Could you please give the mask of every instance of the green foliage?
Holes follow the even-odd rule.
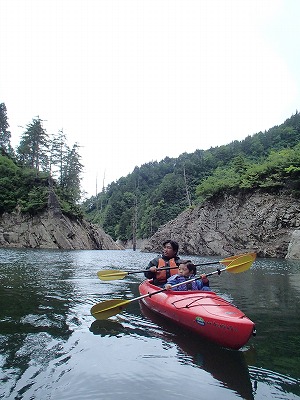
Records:
[[[0,188],[1,186],[0,195],[0,215],[5,211],[10,212],[14,209],[17,203],[17,192],[14,190],[19,186],[18,168],[14,162],[10,159],[6,157],[0,155]]]
[[[39,118],[34,118],[31,123],[27,125],[26,130],[23,134],[18,148],[17,153],[19,160],[22,165],[30,168],[34,168],[38,171],[43,170],[49,170],[49,158],[48,154],[49,142],[49,138],[42,124],[43,121]]]
[[[0,213],[11,212],[18,207],[19,211],[29,213],[33,215],[47,209],[49,191],[55,191],[59,200],[62,211],[71,217],[83,218],[82,208],[78,204],[81,196],[80,185],[80,175],[83,169],[78,151],[79,145],[75,144],[71,150],[66,144],[66,136],[61,131],[51,139],[43,127],[43,121],[38,117],[33,119],[31,123],[27,125],[17,149],[16,156],[11,148],[5,104],[3,102],[0,106],[0,158]],[[57,175],[57,182],[53,177]]]
[[[213,174],[204,180],[197,186],[196,190],[196,194],[198,198],[198,201],[202,201],[219,193],[232,190],[239,185],[241,175],[237,172],[231,166],[226,168],[217,168]]]
[[[25,168],[21,168],[15,164],[12,160],[6,157],[0,156],[0,184],[1,188],[0,197],[0,213],[13,211],[18,206],[21,211],[33,214],[46,208],[47,204],[47,196],[48,176],[44,174],[37,175],[35,169]]]
[[[70,202],[75,202],[75,203],[79,201],[81,196],[80,185],[80,175],[82,171],[83,167],[80,161],[81,157],[78,151],[79,146],[76,142],[71,150],[68,150],[66,156],[62,165],[62,172],[60,181],[60,185],[64,190]]]
[[[84,214],[92,222],[100,224],[106,232],[115,239],[125,240],[150,237],[165,223],[175,218],[188,207],[193,207],[206,199],[226,193],[234,193],[253,190],[278,191],[284,190],[295,196],[300,197],[300,116],[297,112],[279,126],[276,126],[265,132],[260,132],[239,141],[206,150],[197,150],[191,154],[183,153],[177,158],[166,158],[159,162],[152,161],[134,169],[132,173],[113,182],[100,193],[79,206],[80,193],[80,177],[83,167],[77,143],[70,149],[66,144],[66,139],[62,130],[50,138],[43,128],[41,119],[37,118],[27,125],[18,148],[16,162],[12,151],[9,155],[10,135],[5,105],[0,104],[0,143],[1,147],[0,166],[0,213],[13,211],[17,207],[22,211],[34,214],[43,210],[47,207],[49,189],[55,192],[63,212],[71,217],[82,218]]]
[[[290,190],[293,195],[299,190],[300,168],[300,145],[298,144],[293,148],[287,148],[277,151],[271,150],[269,155],[260,163],[254,162],[240,165],[238,168],[217,168],[211,176],[201,182],[196,189],[196,193],[200,201],[225,191],[234,191],[246,189],[261,189],[273,191],[275,189],[281,189]],[[237,166],[236,159],[230,164]]]
[[[138,210],[137,237],[142,238],[150,237],[164,224],[172,219],[189,206],[187,192],[191,195],[192,206],[209,198],[225,193],[236,193],[241,191],[262,190],[270,191],[287,190],[295,196],[300,196],[300,156],[299,152],[300,140],[300,116],[297,111],[292,117],[285,121],[282,125],[273,127],[268,132],[261,132],[247,137],[242,141],[235,141],[229,144],[207,150],[197,150],[191,154],[183,153],[176,159],[166,158],[160,162],[151,162],[135,168],[133,172],[108,186],[105,190],[83,204],[87,216],[91,221],[100,223],[106,232],[116,239],[129,240],[133,235],[134,202],[127,201],[136,197]]]
[[[9,125],[7,115],[7,111],[6,107],[4,103],[0,103],[0,154],[12,157],[14,156],[14,153],[10,143],[11,135],[10,131],[9,130]]]
[[[45,187],[35,187],[30,190],[26,199],[27,200],[22,200],[18,203],[21,207],[22,212],[27,212],[33,215],[37,214],[42,211],[46,209],[48,200],[48,189]]]
[[[63,213],[72,219],[77,219],[82,220],[84,215],[82,208],[80,206],[68,201],[60,200],[60,206]]]

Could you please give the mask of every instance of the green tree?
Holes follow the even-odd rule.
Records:
[[[20,161],[23,165],[31,168],[35,168],[38,172],[41,170],[45,171],[49,170],[49,159],[48,155],[49,139],[48,135],[42,125],[42,120],[38,117],[33,119],[31,123],[27,125],[27,129],[23,134],[21,138],[20,144],[17,150],[18,156]]]
[[[27,212],[34,214],[39,211],[43,210],[47,207],[48,181],[48,173],[40,173],[37,177],[35,169],[29,168],[21,168],[12,160],[8,157],[0,156],[0,185],[1,189],[0,194],[0,213],[13,211],[18,205],[22,212]]]
[[[67,145],[67,140],[63,130],[59,130],[57,134],[52,137],[50,148],[50,172],[54,177],[58,177],[59,183],[62,187],[63,183],[64,169],[65,165],[68,161],[68,157],[70,150]]]
[[[67,200],[75,203],[79,201],[81,197],[81,191],[80,187],[81,179],[81,175],[83,168],[83,166],[80,161],[81,157],[78,151],[79,146],[76,142],[72,148],[72,149],[68,151],[65,162],[62,169],[61,183],[61,187],[64,191]]]
[[[237,141],[207,150],[197,150],[191,154],[183,153],[177,159],[167,157],[159,162],[151,162],[135,168],[132,173],[111,184],[97,196],[85,202],[84,206],[91,221],[103,221],[103,227],[108,233],[113,232],[115,239],[131,234],[131,230],[126,228],[126,224],[130,224],[129,210],[124,204],[124,193],[136,194],[136,182],[138,182],[139,193],[137,205],[138,210],[137,226],[138,238],[144,238],[153,235],[160,226],[174,218],[189,205],[223,193],[235,193],[241,191],[249,191],[258,189],[268,191],[288,190],[294,195],[300,191],[300,168],[298,147],[300,142],[300,115],[297,113],[280,125],[247,137],[242,141]]]
[[[14,154],[13,149],[12,150],[10,139],[11,141],[11,134],[9,130],[8,129],[9,127],[7,115],[7,110],[5,104],[6,103],[0,103],[0,148],[1,154],[11,156],[15,155]]]
[[[7,157],[0,155],[0,188],[1,186],[0,195],[0,215],[4,212],[11,212],[15,208],[17,204],[17,200],[18,190],[16,190],[19,185],[19,181],[20,169],[12,160]]]

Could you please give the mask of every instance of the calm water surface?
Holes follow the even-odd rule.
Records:
[[[300,261],[258,259],[247,272],[236,274],[224,272],[219,276],[213,275],[210,280],[212,289],[234,303],[256,323],[257,333],[244,348],[238,351],[227,350],[213,345],[187,333],[141,306],[138,301],[130,303],[124,312],[105,321],[96,321],[90,314],[90,309],[95,303],[109,299],[130,299],[138,296],[138,285],[143,279],[143,274],[130,275],[123,280],[103,282],[98,279],[96,274],[98,270],[108,268],[131,270],[143,269],[156,254],[128,251],[76,251],[12,250],[0,249],[0,399],[78,399],[134,400],[159,398],[163,400],[195,398],[200,399],[300,399]],[[199,263],[214,261],[217,257],[190,257]],[[203,266],[201,272],[212,272],[217,266]]]

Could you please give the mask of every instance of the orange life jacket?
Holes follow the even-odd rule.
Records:
[[[156,280],[160,283],[165,283],[168,277],[172,275],[174,275],[178,273],[178,266],[177,265],[174,258],[170,259],[167,263],[164,259],[160,258],[158,262],[158,268],[156,274],[155,280]],[[161,268],[166,268],[164,267],[169,267],[174,268],[172,267],[177,267],[177,268],[172,269],[168,270],[158,270]],[[169,272],[168,274],[166,273]]]

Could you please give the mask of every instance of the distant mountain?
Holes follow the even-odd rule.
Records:
[[[87,218],[92,222],[101,225],[106,233],[114,239],[124,242],[131,241],[135,244],[136,239],[150,238],[163,225],[172,220],[185,210],[189,208],[193,209],[205,201],[227,194],[251,193],[256,190],[274,194],[283,191],[297,198],[300,193],[300,114],[297,112],[280,125],[273,127],[267,131],[258,133],[247,137],[243,140],[205,150],[197,150],[193,153],[183,153],[177,158],[166,158],[159,162],[150,162],[135,168],[133,172],[111,184],[96,196],[90,198],[82,204]]]

